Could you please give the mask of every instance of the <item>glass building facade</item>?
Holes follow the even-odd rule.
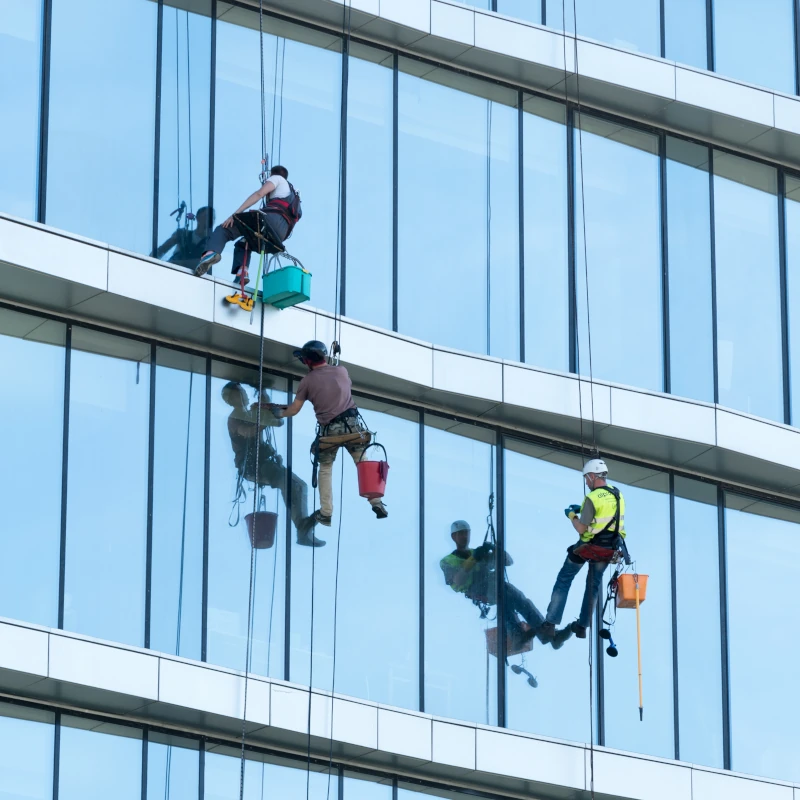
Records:
[[[264,434],[274,473],[261,491],[240,478],[232,427],[234,394],[255,402],[260,371],[253,362],[0,303],[0,488],[0,616],[445,717],[769,777],[800,782],[797,699],[786,693],[800,649],[793,638],[792,554],[800,531],[800,505],[643,461],[609,457],[612,480],[626,493],[632,554],[653,574],[646,609],[647,715],[639,722],[631,659],[637,645],[634,616],[622,613],[613,632],[622,657],[614,660],[595,647],[593,681],[587,680],[587,648],[575,643],[497,659],[486,642],[503,642],[521,597],[543,612],[572,533],[561,510],[584,495],[579,447],[364,393],[356,401],[392,456],[392,512],[375,537],[349,461],[334,470],[334,494],[343,524],[318,551],[297,545],[296,522],[315,509],[308,457],[315,426],[310,408]],[[304,200],[304,217],[288,248],[314,272],[313,306],[438,345],[712,403],[788,425],[800,421],[800,176],[779,164],[744,157],[720,147],[477,76],[267,12],[264,18],[265,139],[273,163],[285,163]],[[0,87],[0,211],[191,268],[205,234],[256,187],[261,155],[259,16],[249,7],[215,0],[0,0],[0,69],[16,78]],[[87,798],[166,796],[223,799],[239,797],[239,755],[222,743],[22,704],[0,706],[0,797]],[[755,6],[733,0],[577,0],[578,34],[792,94],[797,89],[796,4],[777,0]],[[467,520],[474,547],[496,530],[491,609],[487,615],[445,583],[440,560],[452,550],[450,524]],[[309,778],[309,796],[383,800],[457,793],[315,762]],[[244,771],[245,797],[303,792],[307,764],[251,751]],[[561,30],[576,30],[571,1],[483,0],[477,6]],[[276,515],[274,546],[253,552],[245,518],[255,507]],[[291,402],[298,379],[270,370],[262,376],[271,402]],[[771,609],[765,615],[752,588],[769,586]],[[580,577],[570,597],[565,620],[578,614]],[[754,638],[770,643],[770,658],[753,645]],[[228,274],[231,251],[215,269]]]

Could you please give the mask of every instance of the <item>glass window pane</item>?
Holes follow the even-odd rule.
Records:
[[[425,667],[425,711],[436,715],[488,724],[497,724],[496,689],[497,660],[487,654],[486,631],[495,627],[496,589],[493,575],[494,561],[488,557],[463,591],[455,587],[460,581],[446,572],[453,567],[441,563],[444,557],[460,558],[453,549],[459,547],[451,535],[452,522],[465,520],[472,530],[467,545],[471,550],[481,545],[487,532],[488,501],[493,488],[493,459],[495,455],[490,431],[464,425],[456,426],[458,433],[445,430],[452,425],[441,419],[426,415],[425,440]],[[483,599],[491,606],[484,618],[472,598]]]
[[[797,426],[800,421],[800,180],[787,175],[786,179],[785,202],[787,284],[788,331],[789,335],[791,417],[792,424]]]
[[[71,365],[65,604],[64,629],[141,647],[144,636],[148,445],[150,394],[150,345],[77,327],[73,329]]]
[[[0,464],[0,481],[5,499],[0,512],[0,616],[51,626],[58,625],[58,605],[61,515],[65,342],[65,326],[42,318],[0,309],[0,360],[9,378],[0,382],[0,449],[8,455]]]
[[[256,508],[265,525],[274,526],[274,537],[264,532],[263,547],[255,549],[252,627],[251,671],[283,678],[283,639],[287,482],[292,481],[292,519],[296,522],[310,513],[306,505],[307,486],[288,471],[286,464],[286,425],[262,410],[262,432],[257,433],[258,372],[245,368],[214,361],[212,368],[210,426],[210,490],[207,661],[243,671],[246,663],[249,584],[252,551],[247,518]],[[286,381],[265,373],[263,383],[266,402],[286,403]],[[253,497],[258,485],[258,497]]]
[[[576,116],[575,142],[576,182],[576,255],[580,373],[588,376],[591,366],[593,377],[658,391],[663,389],[662,324],[662,272],[661,268],[659,163],[656,137],[581,114]]]
[[[388,329],[393,327],[393,85],[392,56],[382,51],[373,50],[354,45],[351,51],[364,57],[350,57],[349,62],[347,141],[347,215],[346,312],[349,317]]]
[[[36,218],[40,86],[41,76],[42,0],[0,0],[0,74],[14,77],[0,82],[0,117],[3,121],[3,157],[0,161],[0,211],[30,219]]]
[[[505,523],[506,553],[515,562],[507,571],[507,579],[518,591],[507,594],[507,608],[520,593],[528,597],[542,615],[546,614],[555,578],[566,556],[566,547],[574,543],[576,536],[562,509],[572,501],[579,501],[585,491],[578,457],[569,457],[535,446],[509,441],[505,454]],[[509,669],[506,674],[507,718],[509,728],[564,739],[585,742],[590,739],[589,686],[586,643],[569,641],[558,651],[535,640],[531,653],[508,657],[509,665],[522,666],[537,678],[538,688],[531,688],[524,673],[516,674]],[[578,617],[582,603],[585,574],[585,570],[574,579],[562,623],[565,627]],[[553,463],[554,455],[561,463]]]
[[[685,761],[719,768],[723,767],[721,650],[720,640],[718,518],[716,487],[696,481],[675,477],[675,541],[679,718],[680,724],[680,758]]]
[[[644,715],[641,723],[638,716],[637,643],[635,610],[620,610],[612,634],[620,654],[615,660],[604,656],[605,697],[614,701],[606,704],[605,729],[607,746],[629,751],[669,758],[674,757],[674,714],[672,654],[672,613],[669,487],[667,475],[643,468],[609,462],[611,483],[618,486],[625,495],[627,540],[629,551],[641,573],[649,575],[646,603],[642,607],[642,657],[644,680]],[[611,577],[611,569],[605,575]]]
[[[299,27],[264,16],[265,91],[267,147],[271,165],[282,164],[289,171],[289,179],[303,197],[303,215],[286,247],[313,273],[311,304],[318,308],[333,310],[336,294],[336,280],[341,108],[341,53],[327,47],[339,47],[339,37]],[[220,223],[259,186],[256,177],[261,169],[261,130],[258,14],[250,10],[219,5],[225,16],[217,21],[217,50],[214,202]],[[216,274],[226,276],[232,264],[233,247],[228,247]]]
[[[709,149],[680,140],[667,137],[667,198],[671,393],[708,402],[714,402],[710,197],[709,174]]]
[[[152,247],[152,222],[157,4],[146,0],[120,0],[110,5],[106,0],[53,0],[47,188],[47,224],[141,253],[149,253]]]
[[[0,704],[0,778],[0,796],[5,800],[50,800],[53,796],[53,777],[54,717],[52,713],[6,704]]]
[[[527,363],[564,372],[569,371],[569,316],[567,158],[567,142],[564,106],[538,98],[529,98],[524,105],[523,134],[524,172],[525,316],[525,359]]]
[[[727,495],[725,513],[728,578],[728,630],[730,689],[732,768],[737,771],[797,782],[800,778],[800,762],[796,756],[800,740],[797,724],[800,708],[797,693],[792,690],[800,651],[797,638],[786,633],[794,628],[797,590],[796,557],[800,520],[797,510],[761,502],[753,502],[751,498]],[[765,614],[762,604],[754,602],[753,587],[768,587],[769,612]],[[770,646],[767,654],[754,645],[754,634],[757,630],[759,639]]]
[[[384,779],[384,781],[379,783],[377,777],[372,779],[368,776],[362,775],[350,777],[346,772],[343,781],[343,800],[392,800],[393,793],[392,790],[391,779]]]
[[[142,742],[140,730],[110,724],[98,725],[95,720],[64,716],[62,720],[60,739],[60,758],[58,796],[60,800],[107,800],[112,797],[116,800],[141,800],[142,758]]]
[[[156,355],[155,440],[153,485],[153,510],[150,648],[195,659],[201,658],[204,497],[205,425],[205,360],[160,347]]]
[[[153,255],[193,269],[204,251],[205,240],[213,223],[213,214],[208,211],[209,122],[211,43],[211,0],[199,0],[192,5],[192,12],[174,7],[174,0],[167,0],[163,9],[160,147],[159,152],[159,180],[157,250]]]
[[[708,69],[707,22],[706,11],[707,5],[706,0],[664,0],[665,28],[665,55],[667,59],[703,69]]]
[[[516,18],[538,24],[542,23],[541,17],[542,5],[541,0],[497,0],[497,12],[505,16]]]
[[[777,173],[774,168],[735,156],[714,152],[714,191],[719,401],[722,405],[774,420],[783,421],[783,392],[778,232]]]
[[[199,784],[199,753],[198,742],[173,735],[168,736],[150,732],[148,742],[147,781],[147,796],[149,800],[198,800]]]
[[[713,11],[715,70],[720,74],[794,95],[795,89],[794,45],[793,36],[794,25],[792,0],[772,0],[754,5],[748,0],[714,0],[712,5]]]

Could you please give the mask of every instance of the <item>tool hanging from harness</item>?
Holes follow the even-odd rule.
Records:
[[[363,418],[356,407],[343,412],[327,423],[318,423],[317,426],[315,439],[312,445],[312,488],[316,489],[318,485],[318,469],[320,461],[320,454],[332,449],[347,445],[363,447],[364,450],[371,445],[376,434],[369,431]],[[341,422],[345,423],[349,431],[342,434],[329,434],[330,427]]]

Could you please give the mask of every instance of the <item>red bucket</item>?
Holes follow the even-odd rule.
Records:
[[[256,549],[266,549],[271,548],[274,544],[278,518],[277,514],[273,512],[263,511],[259,511],[254,514],[250,513],[245,516],[251,546]]]
[[[356,464],[360,496],[364,497],[370,500],[384,497],[389,467],[385,449],[382,445],[375,443],[372,447],[380,447],[383,451],[384,457],[383,461],[363,460]]]

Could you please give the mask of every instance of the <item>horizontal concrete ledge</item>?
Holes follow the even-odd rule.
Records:
[[[582,104],[793,166],[800,166],[800,99],[729,79],[724,76],[581,37],[565,36],[555,30],[448,0],[265,0],[265,5],[285,15],[326,27],[331,34],[309,33],[310,40],[322,47],[333,47],[344,29],[345,13],[350,16],[353,36],[485,76],[562,99],[580,100]],[[458,84],[461,79],[439,68],[422,66],[414,73],[441,82]],[[240,10],[228,18],[238,24],[249,24]],[[257,0],[242,0],[257,9]]]
[[[312,755],[326,760],[331,752],[337,761],[406,776],[441,782],[448,787],[477,788],[510,796],[551,800],[590,798],[591,769],[588,746],[479,725],[444,719],[316,690],[251,674],[247,678],[246,736],[249,743],[287,752],[304,753],[309,745],[309,697],[311,701],[310,743]],[[124,646],[58,630],[0,619],[0,694],[161,726],[235,740],[241,737],[245,682],[243,673],[155,652]],[[721,797],[755,800],[793,800],[793,785],[596,747],[594,751],[594,786],[597,797],[643,800],[716,800]]]
[[[343,363],[348,367],[357,390],[422,408],[495,424],[511,432],[522,432],[553,441],[576,443],[594,438],[604,454],[623,456],[793,498],[800,498],[800,430],[709,404],[539,369],[531,366],[444,348],[344,318],[339,329]],[[259,351],[259,327],[250,316],[224,302],[231,285],[208,277],[197,280],[188,270],[77,237],[44,226],[0,215],[0,299],[25,307],[35,306],[77,321],[87,321],[246,360],[256,361]],[[329,313],[302,306],[281,311],[265,309],[265,353],[267,366],[297,374],[297,364],[290,353],[300,343],[315,338],[328,342],[334,339],[334,319]],[[36,323],[13,332],[20,336],[43,336]],[[462,422],[451,420],[440,424],[457,431]]]

